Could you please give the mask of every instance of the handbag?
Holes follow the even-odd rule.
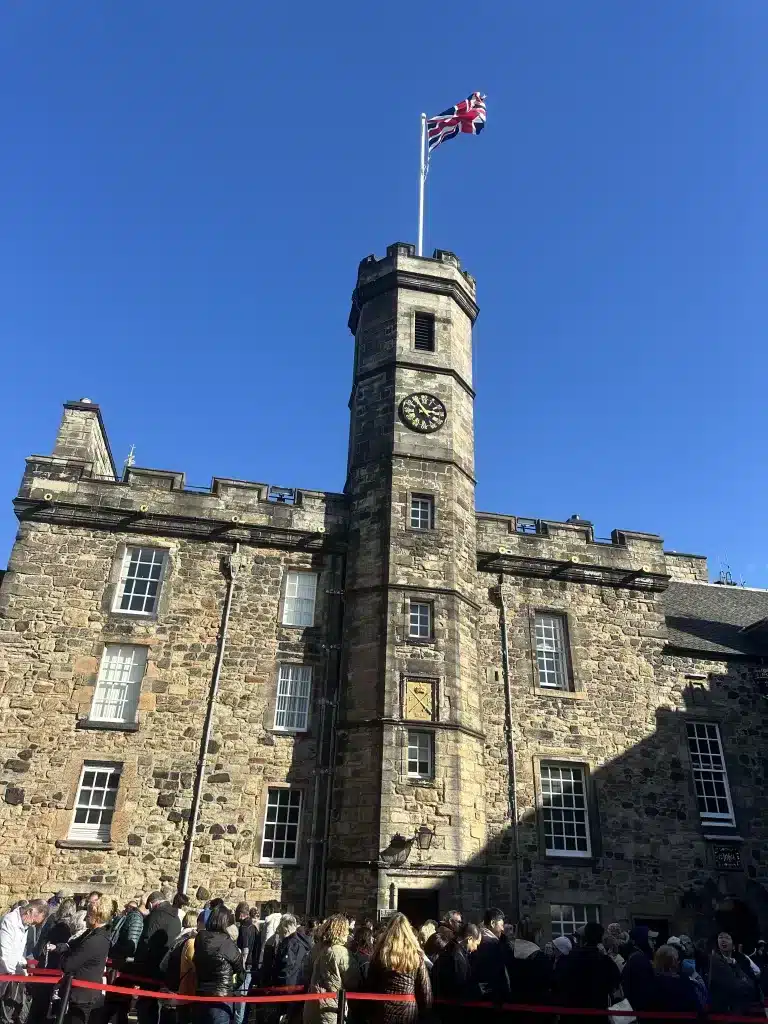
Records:
[[[611,1011],[632,1011],[633,1009],[628,999],[624,998],[618,1002],[608,1007],[609,1018],[612,1024],[636,1024],[637,1018],[633,1016],[623,1014],[616,1016],[611,1016]]]

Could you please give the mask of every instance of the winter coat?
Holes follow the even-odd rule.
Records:
[[[145,920],[138,908],[134,908],[121,916],[117,921],[112,931],[111,940],[111,957],[122,961],[135,956],[143,932]]]
[[[311,951],[311,944],[308,937],[295,931],[293,934],[279,940],[272,964],[272,978],[267,984],[278,987],[295,986],[301,983],[303,975],[305,961]]]
[[[688,978],[677,975],[655,975],[648,995],[645,1001],[649,1010],[660,1011],[700,1013],[700,1007],[693,984]]]
[[[739,1015],[763,1015],[761,990],[746,957],[736,953],[730,963],[718,952],[713,952],[711,957],[708,981],[712,1012],[717,1013],[731,1013]]]
[[[375,958],[371,960],[366,985],[367,991],[383,994],[411,994],[415,996],[415,1002],[374,1002],[370,1004],[368,1018],[371,1024],[415,1024],[420,1019],[426,1018],[431,1012],[433,999],[431,981],[422,956],[417,971],[405,973],[386,968]]]
[[[434,996],[437,999],[476,1001],[483,999],[476,977],[471,955],[463,945],[454,939],[438,956],[433,965],[431,979]]]
[[[505,949],[497,936],[487,928],[483,926],[481,930],[481,943],[473,955],[473,961],[476,978],[484,999],[489,999],[495,1002],[502,1002],[509,999],[510,993],[509,980],[505,965]]]
[[[624,995],[629,1001],[633,1009],[642,1010],[650,1009],[646,1003],[652,989],[654,974],[651,955],[642,949],[638,949],[630,955],[621,974],[621,983]]]
[[[182,929],[176,909],[168,902],[163,902],[152,909],[144,921],[143,929],[134,958],[135,968],[138,974],[158,980],[162,979],[161,963]]]
[[[532,1004],[545,1002],[551,983],[553,964],[536,943],[518,938],[510,941],[502,940],[502,946],[505,956],[505,964],[512,1000],[517,1003]]]
[[[195,939],[193,961],[196,974],[196,993],[200,995],[223,996],[232,996],[234,989],[234,975],[243,973],[244,967],[241,952],[228,935],[221,932],[204,931],[197,934]]]
[[[21,968],[23,973],[26,973],[25,952],[28,928],[22,921],[20,911],[18,908],[4,915],[0,923],[0,958],[9,973],[17,973],[17,968]]]
[[[336,1024],[338,1005],[336,994],[342,987],[346,990],[354,990],[360,988],[360,978],[356,963],[345,946],[336,944],[330,946],[322,943],[315,943],[310,954],[311,973],[308,991],[312,993],[328,992],[332,995],[326,1000],[305,1002],[303,1012],[303,1024]]]
[[[91,929],[71,940],[68,946],[59,947],[57,951],[60,955],[59,967],[65,975],[70,975],[77,980],[102,983],[110,947],[110,936],[108,927],[104,926],[95,929]],[[104,1004],[104,993],[88,989],[73,988],[70,997],[72,1003],[82,1005],[96,1006]]]
[[[612,959],[593,946],[575,948],[572,953],[560,959],[556,975],[558,1001],[566,1006],[600,1008],[609,1006],[614,992],[618,988],[621,981],[620,972]],[[576,1024],[582,1020],[587,1024],[598,1024],[608,1018],[568,1016],[568,1024]]]
[[[161,962],[160,969],[165,984],[173,991],[179,991],[179,986],[175,983],[175,973],[178,968],[179,985],[184,975],[183,957],[186,946],[191,941],[193,946],[197,931],[196,927],[183,928]],[[174,977],[169,977],[169,972],[174,975]]]
[[[38,960],[44,960],[45,969],[60,969],[61,954],[58,947],[65,947],[73,937],[72,927],[65,921],[55,921],[44,937],[46,945],[50,944],[56,946],[56,950],[50,952],[45,948],[38,951]]]

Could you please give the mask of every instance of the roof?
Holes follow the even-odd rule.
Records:
[[[664,605],[670,645],[679,648],[719,654],[755,655],[768,655],[768,630],[756,624],[768,617],[768,591],[751,589],[734,586],[680,582],[671,582],[662,599]]]

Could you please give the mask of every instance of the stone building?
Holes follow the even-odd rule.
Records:
[[[87,399],[67,403],[52,455],[30,457],[15,503],[19,532],[0,591],[0,904],[30,893],[99,887],[127,898],[161,884],[252,901],[275,899],[298,910],[406,911],[418,920],[457,905],[474,914],[490,903],[535,919],[547,935],[569,930],[594,917],[704,933],[723,921],[747,938],[768,924],[766,701],[768,675],[768,592],[709,583],[704,558],[665,552],[660,536],[622,530],[600,540],[586,521],[551,522],[475,511],[472,328],[477,312],[475,282],[448,251],[417,259],[411,245],[397,244],[360,264],[349,322],[355,340],[347,482],[343,493],[277,489],[261,483],[216,478],[205,492],[185,486],[184,473],[129,467],[118,477],[99,408]]]

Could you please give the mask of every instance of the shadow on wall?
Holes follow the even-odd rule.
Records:
[[[598,906],[603,924],[616,920],[628,927],[640,919],[665,921],[671,934],[684,932],[696,938],[711,938],[724,928],[751,951],[760,935],[768,934],[768,866],[768,729],[760,684],[750,677],[750,665],[733,663],[722,676],[710,677],[709,688],[689,685],[683,693],[684,709],[658,708],[655,731],[619,756],[587,774],[591,854],[582,858],[544,856],[543,811],[526,810],[520,817],[517,836],[520,910],[547,933],[551,904]],[[736,824],[719,828],[702,822],[698,809],[687,737],[688,722],[719,722]],[[498,905],[514,918],[516,903],[515,841],[510,827],[496,837],[465,870],[485,872],[487,905]],[[578,766],[587,760],[581,752],[591,741],[573,735],[573,757],[569,761],[559,751],[555,761]],[[446,882],[439,898],[441,913],[450,899]],[[538,749],[535,758],[547,762],[546,749]],[[517,753],[518,772],[523,758],[533,753]]]

